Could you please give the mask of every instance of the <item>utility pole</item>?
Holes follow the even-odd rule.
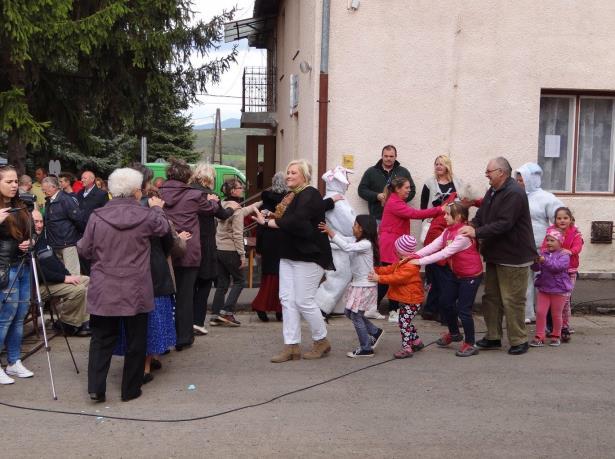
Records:
[[[220,109],[217,107],[214,125],[214,134],[212,144],[212,162],[216,163],[216,157],[218,158],[217,162],[222,165],[222,137],[221,120]]]

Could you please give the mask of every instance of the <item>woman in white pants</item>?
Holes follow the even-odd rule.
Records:
[[[311,165],[304,160],[294,160],[287,166],[286,183],[292,194],[293,198],[286,208],[277,210],[275,219],[272,213],[265,215],[257,211],[254,218],[259,224],[274,228],[280,228],[279,243],[281,259],[279,272],[280,282],[279,292],[283,315],[283,333],[285,346],[281,353],[273,357],[270,361],[278,363],[301,358],[301,316],[310,324],[313,346],[310,351],[303,354],[304,359],[316,359],[324,356],[332,349],[327,339],[327,329],[318,305],[313,300],[325,269],[334,270],[330,245],[327,236],[319,231],[318,224],[325,220],[325,204],[318,190],[309,185],[311,177]]]

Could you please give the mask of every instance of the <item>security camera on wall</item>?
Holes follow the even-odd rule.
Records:
[[[358,9],[360,5],[360,0],[349,0],[347,9],[355,11],[358,10]]]

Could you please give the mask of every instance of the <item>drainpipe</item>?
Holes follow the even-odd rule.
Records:
[[[327,169],[327,141],[328,95],[328,71],[329,49],[330,4],[330,0],[323,0],[322,11],[321,50],[320,72],[319,79],[319,90],[318,143],[317,172],[318,187],[319,191],[324,195],[325,191],[325,183],[320,179]]]

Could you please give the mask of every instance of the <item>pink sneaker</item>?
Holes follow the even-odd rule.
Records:
[[[411,347],[405,347],[394,353],[394,358],[399,359],[401,359],[408,358],[413,356],[413,352]]]

